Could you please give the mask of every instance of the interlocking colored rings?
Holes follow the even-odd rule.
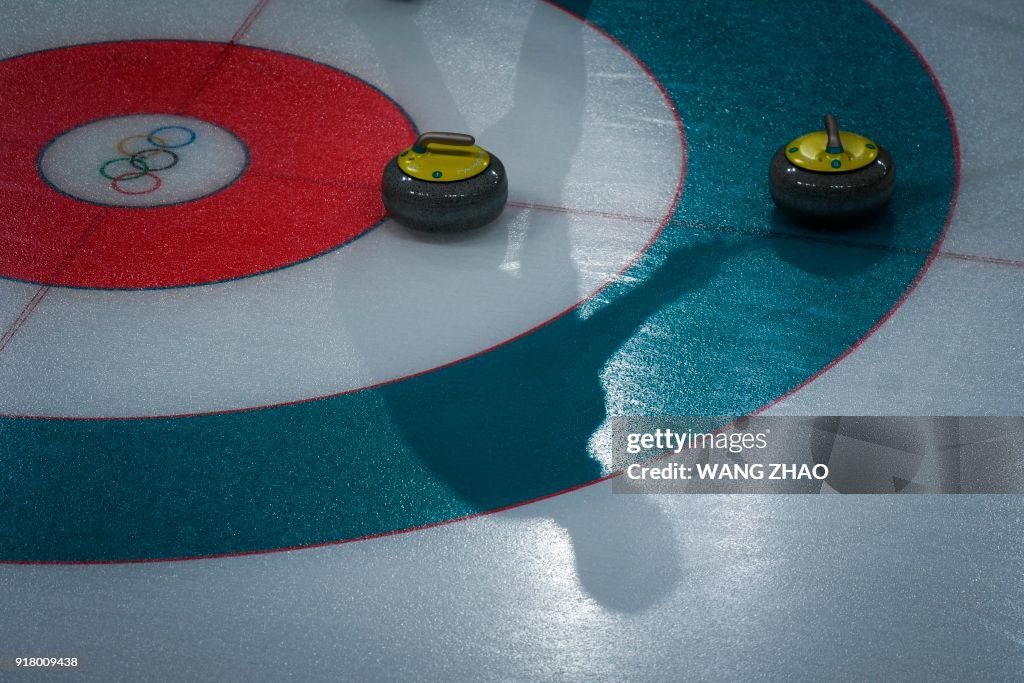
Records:
[[[197,136],[195,131],[184,126],[173,125],[159,127],[145,134],[135,134],[124,137],[115,144],[115,148],[123,155],[103,162],[99,169],[100,175],[111,181],[111,188],[121,194],[130,195],[148,194],[160,189],[163,180],[155,173],[170,169],[180,161],[179,154],[170,150],[187,146],[193,143]],[[137,186],[127,186],[123,184],[149,179]],[[141,145],[132,143],[135,141],[142,141]],[[133,149],[137,145],[141,149]]]
[[[118,157],[104,162],[99,169],[100,174],[104,177],[112,181],[119,177],[123,180],[132,179],[125,177],[134,173],[132,171],[112,174],[107,170],[115,164],[126,162],[135,169],[134,177],[140,177],[151,171],[143,158],[133,161],[133,157]]]
[[[129,163],[134,167],[142,171],[156,172],[166,170],[176,165],[179,160],[178,154],[167,149],[160,149],[150,148],[133,154],[129,159]],[[161,158],[168,159],[162,165],[154,160]]]

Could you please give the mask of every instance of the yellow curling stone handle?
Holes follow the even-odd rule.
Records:
[[[836,118],[831,114],[825,114],[825,130],[813,132],[791,141],[786,147],[786,157],[793,165],[807,170],[826,173],[841,173],[861,169],[873,163],[878,155],[878,146],[870,139],[860,135],[846,131],[840,131]]]
[[[442,132],[428,132],[420,135],[414,144],[400,153],[397,159],[398,166],[406,174],[414,178],[430,182],[454,182],[471,178],[481,174],[490,166],[491,157],[487,151],[476,145],[473,136],[458,133]]]

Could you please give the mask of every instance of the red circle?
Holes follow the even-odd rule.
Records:
[[[376,88],[342,71],[286,53],[232,44],[183,41],[130,41],[65,47],[0,61],[0,178],[0,276],[44,284],[110,289],[174,287],[222,281],[277,269],[332,250],[378,224],[386,214],[380,195],[380,175],[387,162],[415,139],[415,128],[398,106]],[[40,178],[36,165],[38,155],[51,140],[67,130],[101,118],[152,113],[188,116],[212,123],[236,134],[250,150],[250,165],[235,183],[209,196],[185,203],[158,207],[102,207],[64,195]]]

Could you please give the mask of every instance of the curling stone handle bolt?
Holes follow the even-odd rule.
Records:
[[[424,148],[431,143],[438,143],[452,145],[467,146],[471,146],[475,144],[475,138],[471,135],[458,133],[444,132],[425,132],[418,137],[414,145],[415,147]]]
[[[830,113],[826,113],[824,119],[824,124],[827,135],[827,153],[832,154],[841,154],[844,150],[840,136],[839,125],[835,116]]]

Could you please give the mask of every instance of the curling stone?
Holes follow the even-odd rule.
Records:
[[[382,192],[384,204],[391,216],[400,223],[411,228],[435,232],[460,232],[480,227],[496,219],[501,213],[507,200],[508,189],[505,168],[498,158],[475,144],[473,136],[456,133],[431,132],[420,135],[412,147],[405,149],[386,166],[383,173]]]
[[[836,118],[831,114],[825,114],[825,131],[812,132],[796,139],[778,150],[772,159],[769,174],[769,186],[772,198],[780,208],[798,219],[833,224],[849,224],[866,218],[882,209],[890,200],[895,184],[895,170],[893,160],[889,152],[866,137],[840,129]]]

